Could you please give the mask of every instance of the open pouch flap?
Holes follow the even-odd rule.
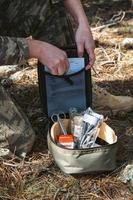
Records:
[[[47,104],[46,106],[47,108],[47,112],[49,117],[54,113],[58,113],[62,111],[65,113],[68,113],[69,109],[76,106],[76,107],[79,111],[84,110],[90,105],[91,91],[92,90],[87,88],[91,88],[91,84],[88,82],[89,78],[85,69],[85,59],[83,58],[69,58],[69,69],[65,75],[59,76],[51,75],[47,67],[44,67],[45,79],[45,88],[46,86],[45,94],[47,101],[46,100]]]
[[[48,67],[40,63],[38,63],[38,77],[40,94],[44,112],[49,118],[54,114],[52,113],[58,113],[63,112],[67,114],[68,114],[70,108],[75,107],[80,111],[85,110],[92,105],[92,89],[91,74],[91,70],[85,70],[85,66],[89,63],[89,58],[87,52],[84,52],[83,58],[79,58],[77,54],[77,50],[76,46],[71,46],[73,47],[64,47],[63,49],[67,54],[67,55],[69,62],[69,68],[67,72],[63,75],[61,76],[52,75],[49,70]]]

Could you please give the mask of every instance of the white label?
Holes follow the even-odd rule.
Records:
[[[79,71],[85,67],[85,63],[84,58],[71,58],[67,59],[69,60],[69,68],[67,74],[70,74],[75,73]]]
[[[96,126],[99,120],[95,117],[87,114],[84,114],[83,121],[84,121],[92,125]]]
[[[58,144],[65,146],[67,148],[73,149],[74,147],[74,142],[71,142],[65,143],[62,142]]]
[[[80,126],[75,125],[74,128],[74,136],[78,138],[80,138],[82,134],[82,129],[84,129]]]

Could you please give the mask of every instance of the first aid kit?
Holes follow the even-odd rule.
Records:
[[[47,116],[51,124],[48,131],[47,135],[48,147],[56,163],[63,172],[69,174],[74,174],[93,173],[103,171],[110,171],[116,168],[117,137],[115,133],[112,128],[105,123],[104,116],[100,114],[95,112],[91,107],[92,103],[92,95],[91,74],[91,70],[85,70],[85,66],[88,64],[89,60],[88,56],[86,52],[82,58],[78,58],[76,48],[65,48],[69,59],[69,69],[67,73],[61,76],[56,76],[51,74],[47,66],[43,66],[43,65],[39,63],[38,70],[39,85],[41,101],[42,103],[44,112]]]

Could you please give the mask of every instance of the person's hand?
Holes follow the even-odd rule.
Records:
[[[89,62],[87,66],[86,65],[86,69],[88,69],[93,66],[93,65],[95,61],[95,55],[94,50],[95,46],[91,31],[89,27],[88,22],[85,26],[85,24],[79,24],[79,25],[76,32],[75,38],[77,46],[78,56],[81,57],[83,56],[84,50],[86,50],[89,56]]]
[[[56,75],[63,75],[68,69],[69,65],[67,55],[64,51],[48,43],[36,40],[27,40],[28,42],[30,57],[38,58],[39,61],[50,69],[51,74]]]

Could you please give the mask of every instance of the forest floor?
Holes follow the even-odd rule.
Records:
[[[22,77],[19,81],[16,81],[8,88],[11,93],[28,117],[37,136],[37,138],[32,151],[28,157],[23,161],[15,157],[10,160],[1,161],[0,168],[0,200],[99,200],[131,200],[133,196],[130,191],[128,184],[122,183],[119,179],[120,174],[123,169],[133,158],[132,146],[133,142],[133,112],[123,114],[123,115],[109,116],[109,123],[118,135],[118,140],[117,167],[113,172],[92,175],[74,176],[65,175],[57,166],[48,151],[46,137],[46,129],[47,121],[43,113],[40,101],[38,86],[38,80],[36,67],[31,65],[26,68]],[[114,1],[100,1],[90,1],[84,0],[84,8],[91,24],[94,37],[96,41],[96,61],[94,67],[96,72],[92,72],[97,84],[105,88],[111,93],[115,95],[127,95],[133,97],[133,50],[130,48],[122,48],[121,45],[123,39],[132,37],[133,32],[133,23],[131,19],[131,2],[126,0]],[[111,17],[114,21],[117,17],[116,24],[107,27],[107,23],[112,23]],[[106,26],[102,28],[99,27],[106,24]]]

